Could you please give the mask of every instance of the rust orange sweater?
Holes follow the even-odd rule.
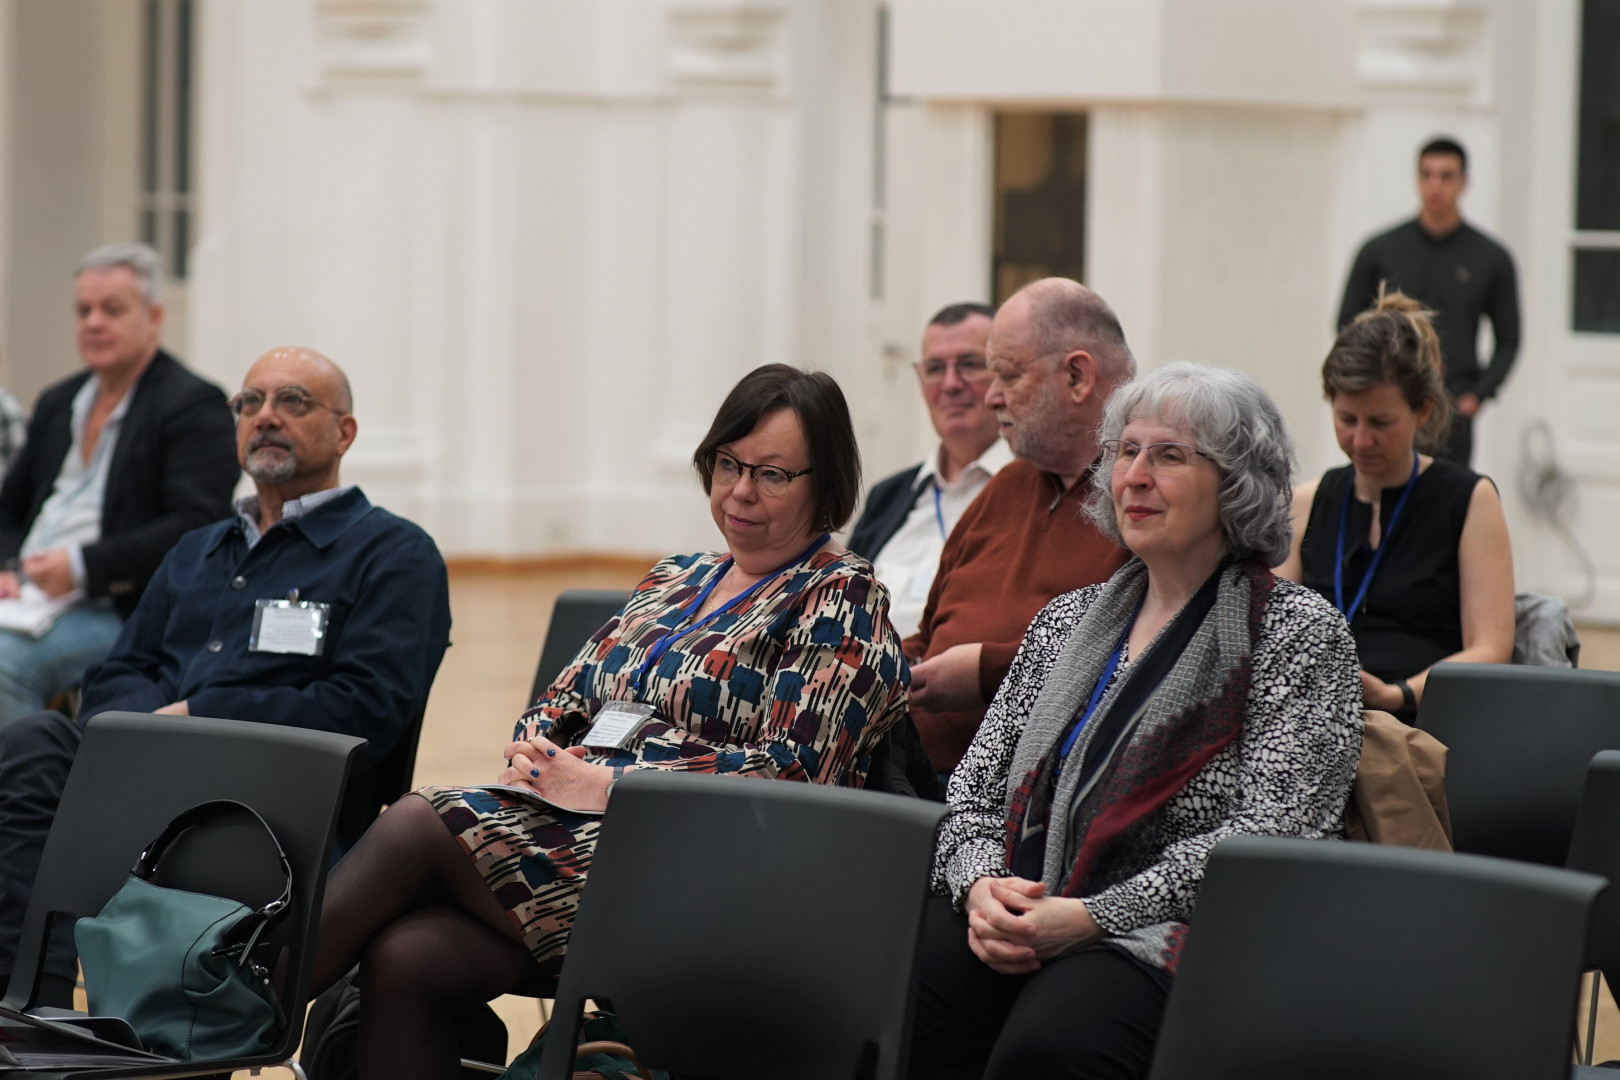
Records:
[[[1055,596],[1108,579],[1129,558],[1128,553],[1098,532],[1079,507],[1092,486],[1090,472],[1066,492],[1059,478],[1021,459],[1002,468],[965,512],[946,542],[918,632],[902,644],[912,662],[930,658],[957,644],[981,643],[980,691],[988,703],[1008,671],[1024,633],[1036,613]],[[931,761],[940,772],[952,769],[964,753],[985,714],[983,706],[967,713],[935,713],[913,708],[912,716]]]

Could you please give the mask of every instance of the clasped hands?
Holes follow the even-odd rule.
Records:
[[[529,739],[508,744],[502,752],[509,764],[499,775],[497,784],[528,788],[560,807],[584,811],[603,811],[607,804],[607,786],[613,775],[613,768],[584,761],[587,750],[584,746],[560,747],[538,734]]]
[[[968,917],[968,941],[971,952],[993,970],[1006,975],[1028,974],[1038,970],[1043,962],[1100,939],[1104,933],[1080,899],[1045,896],[1045,884],[1015,877],[1000,878],[987,876],[974,881],[963,904]]]

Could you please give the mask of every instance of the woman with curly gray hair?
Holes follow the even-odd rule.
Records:
[[[1180,363],[1162,366],[1114,392],[1102,422],[1098,493],[1087,512],[1136,557],[1105,583],[1057,597],[1038,614],[972,745],[952,776],[920,957],[913,1076],[929,1076],[943,1068],[983,1068],[986,1078],[1044,1075],[1104,1077],[1145,1075],[1209,851],[1223,837],[1246,834],[1320,838],[1337,835],[1360,752],[1361,698],[1355,645],[1343,618],[1318,594],[1270,573],[1289,552],[1292,439],[1274,403],[1253,379],[1234,371]]]

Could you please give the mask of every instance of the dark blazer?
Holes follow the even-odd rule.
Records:
[[[919,463],[883,479],[871,489],[861,515],[852,530],[846,545],[848,549],[871,561],[875,561],[877,555],[904,523],[915,502],[916,496],[914,485],[921,468]]]
[[[127,618],[165,554],[184,533],[231,515],[231,496],[239,475],[235,445],[235,427],[224,393],[160,350],[141,376],[120,429],[111,459],[101,520],[101,538],[83,549],[88,597],[110,596],[121,615]],[[92,373],[85,370],[44,390],[36,402],[24,446],[0,485],[0,560],[14,559],[51,491],[72,444],[72,401]]]

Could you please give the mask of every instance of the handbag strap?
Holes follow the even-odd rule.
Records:
[[[279,917],[291,903],[293,878],[290,862],[277,836],[261,815],[244,803],[234,800],[213,800],[197,804],[183,811],[168,824],[162,833],[143,850],[131,871],[131,876],[148,882],[163,856],[174,842],[186,831],[231,813],[244,812],[252,817],[269,837],[276,850],[284,880],[281,895],[253,913],[265,920],[260,928]],[[255,943],[259,934],[256,930],[252,937]]]

